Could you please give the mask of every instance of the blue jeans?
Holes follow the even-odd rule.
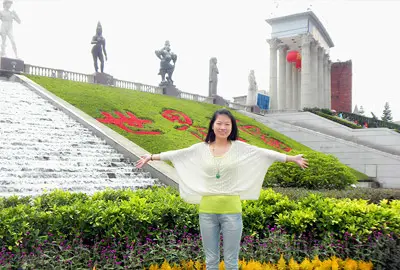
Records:
[[[225,269],[234,270],[238,270],[239,252],[243,226],[241,213],[235,214],[215,214],[199,213],[200,228],[204,252],[206,257],[206,264],[207,270],[212,270],[219,269],[220,257],[220,236],[221,230],[223,237],[223,248]]]

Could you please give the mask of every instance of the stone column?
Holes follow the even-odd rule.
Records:
[[[312,100],[310,102],[313,106],[311,107],[315,107],[318,106],[318,99],[319,101],[318,92],[318,46],[319,46],[317,42],[313,41],[312,43],[311,41],[311,90],[313,94],[312,96]]]
[[[313,107],[312,100],[313,102],[313,94],[311,84],[311,56],[310,45],[312,38],[310,34],[302,34],[301,51],[302,57],[301,80],[301,101],[300,108],[301,110],[306,107],[308,108]]]
[[[318,107],[320,108],[324,108],[325,103],[324,84],[324,48],[320,47],[318,49],[318,94]]]
[[[298,98],[296,102],[296,109],[298,110],[302,110],[303,108],[301,106],[302,102],[301,101],[301,96],[302,96],[301,92],[301,88],[302,82],[301,84],[302,78],[301,74],[302,74],[301,70],[298,70],[297,72],[298,76],[297,91],[297,98]]]
[[[270,79],[269,83],[270,103],[270,109],[273,110],[278,109],[278,102],[277,81],[277,47],[280,42],[277,38],[273,39],[267,40],[270,45]]]
[[[331,90],[331,67],[332,63],[329,59],[328,62],[328,77],[327,75],[328,79],[328,91],[327,95],[328,94],[327,98],[328,98],[327,104],[327,108],[330,109],[331,109],[332,105],[331,107],[331,95],[332,97]]]
[[[292,92],[291,105],[293,105],[289,108],[292,109],[297,110],[298,108],[297,103],[299,98],[298,87],[298,71],[293,65],[292,68]]]
[[[292,101],[293,97],[293,91],[292,78],[293,70],[292,72],[293,67],[292,63],[290,63],[286,62],[286,101],[285,108],[288,109],[293,109],[293,105]]]
[[[328,79],[329,81],[328,74],[328,56],[329,58],[328,54],[325,54],[324,57],[324,106],[322,107],[327,108],[328,106],[328,102],[329,104],[328,97],[328,91],[329,93],[328,84]]]
[[[278,109],[281,110],[286,109],[286,59],[287,47],[285,44],[281,44],[280,46],[279,44],[279,81],[278,96],[278,100],[279,104]]]

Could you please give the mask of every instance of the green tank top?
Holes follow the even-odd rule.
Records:
[[[242,208],[240,199],[240,195],[224,196],[203,196],[200,202],[199,213],[220,214],[234,214],[242,212]]]

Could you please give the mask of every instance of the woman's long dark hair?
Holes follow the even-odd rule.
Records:
[[[237,140],[238,136],[238,129],[237,125],[236,120],[230,111],[226,109],[221,109],[216,111],[213,115],[211,120],[209,124],[208,132],[205,141],[207,143],[211,143],[215,141],[216,137],[213,128],[214,122],[215,124],[216,118],[220,115],[225,115],[229,117],[231,121],[232,127],[231,133],[230,134],[227,139],[233,141]]]

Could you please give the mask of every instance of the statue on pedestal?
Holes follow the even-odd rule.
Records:
[[[257,96],[258,88],[254,72],[254,70],[251,70],[249,75],[248,78],[249,83],[248,92],[246,103],[249,106],[253,106],[257,104]]]
[[[105,57],[106,62],[108,60],[105,45],[106,42],[105,39],[102,35],[102,26],[100,22],[99,21],[96,30],[96,34],[92,39],[91,44],[95,44],[94,45],[91,51],[92,53],[94,64],[95,70],[97,74],[98,72],[98,59],[100,60],[101,66],[101,73],[104,73],[104,58]],[[104,55],[102,55],[104,51]]]
[[[216,57],[212,57],[210,60],[209,71],[209,97],[215,96],[217,95],[217,91],[218,77],[219,71],[217,65],[217,59]]]
[[[10,39],[15,55],[16,58],[18,58],[17,49],[13,34],[13,23],[14,19],[19,25],[21,22],[20,18],[18,16],[15,11],[11,11],[10,9],[14,1],[10,0],[4,0],[3,3],[3,8],[4,8],[0,13],[0,19],[2,22],[0,32],[2,40],[1,51],[1,57],[5,56],[6,41],[7,37]]]
[[[171,53],[170,45],[170,41],[166,40],[163,48],[155,51],[156,56],[161,60],[160,63],[160,69],[158,75],[161,75],[162,79],[160,86],[166,85],[169,84],[173,85],[173,82],[172,77],[177,59],[177,55],[172,52]],[[170,64],[172,60],[173,64]]]

